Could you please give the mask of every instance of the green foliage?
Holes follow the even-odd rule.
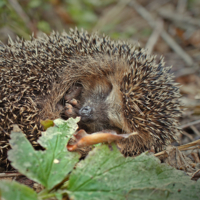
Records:
[[[85,28],[88,29],[94,25],[97,21],[98,18],[94,11],[95,6],[99,5],[99,2],[96,3],[98,4],[94,4],[94,2],[86,0],[82,1],[78,0],[68,0],[66,1],[67,5],[67,10],[70,15],[77,24],[78,28],[80,26]]]
[[[39,139],[38,142],[41,146],[45,148],[45,151],[35,151],[25,136],[22,132],[11,132],[11,138],[10,142],[12,149],[8,153],[8,157],[12,162],[12,166],[19,170],[19,172],[23,173],[29,178],[45,186],[48,190],[52,188],[63,180],[73,168],[78,161],[79,157],[78,153],[71,153],[67,151],[66,146],[68,141],[70,137],[75,131],[77,127],[77,120],[69,119],[68,123],[64,123],[61,119],[56,121],[55,120],[55,124],[60,123],[59,127],[50,127],[45,133],[44,131],[42,135]]]
[[[103,16],[102,11],[105,8],[109,6],[111,7],[115,6],[118,1],[114,0],[104,0],[100,1],[96,0],[68,0],[60,1],[52,0],[54,1],[49,0],[39,1],[41,0],[19,1],[18,2],[19,7],[16,11],[14,4],[6,0],[1,0],[0,3],[0,32],[2,28],[5,35],[0,35],[0,39],[5,43],[7,42],[7,33],[13,37],[17,35],[26,39],[30,39],[29,35],[31,35],[33,31],[36,36],[42,32],[50,34],[51,30],[55,30],[60,32],[64,29],[69,28],[69,26],[83,28],[91,32],[93,28]],[[136,32],[135,28],[129,27],[123,29],[123,31],[116,31],[116,27],[122,22],[117,18],[105,24],[99,31],[103,33],[109,34],[114,39],[120,38],[125,39],[129,38]],[[145,36],[145,32],[143,35]]]
[[[96,146],[88,155],[85,159],[78,162],[78,153],[67,152],[66,145],[72,134],[76,131],[78,119],[70,119],[66,121],[59,119],[54,121],[55,126],[49,128],[42,135],[38,141],[45,149],[44,151],[35,151],[27,140],[22,132],[16,129],[12,132],[10,141],[12,148],[9,153],[9,158],[12,162],[12,165],[29,178],[43,185],[45,188],[41,193],[37,194],[31,189],[18,183],[5,181],[0,182],[0,193],[3,199],[8,200],[17,199],[51,199],[52,197],[61,200],[63,196],[67,196],[71,199],[78,200],[86,199],[90,200],[97,199],[142,199],[162,200],[171,199],[183,199],[194,200],[200,198],[200,181],[195,182],[190,180],[190,178],[182,172],[171,167],[161,163],[154,155],[148,155],[145,153],[135,158],[128,157],[126,158],[121,154],[115,144],[109,145],[105,145]]]
[[[144,29],[143,29],[142,33],[141,33],[143,37],[146,37],[151,35],[152,31],[150,28],[146,28]]]
[[[74,170],[70,176],[68,186],[68,192],[72,199],[82,199],[83,197],[86,199],[94,199],[98,197],[98,199],[171,199],[197,199],[200,195],[198,191],[200,188],[200,180],[197,184],[193,181],[191,181],[189,177],[184,175],[182,171],[175,170],[171,167],[164,164],[160,164],[160,161],[153,155],[146,155],[145,153],[135,158],[128,157],[124,158],[119,152],[116,146],[114,144],[110,149],[107,145],[103,145],[94,149],[88,156],[88,158],[77,164],[76,170]]]
[[[42,6],[42,1],[38,0],[33,0],[29,1],[28,7],[29,6],[31,8],[39,8],[37,7]]]
[[[36,192],[35,192],[30,188],[24,185],[18,183],[14,181],[13,182],[7,181],[1,181],[0,184],[0,197],[3,197],[3,199],[8,200],[36,200],[38,199],[37,196]]]
[[[6,5],[6,1],[5,0],[1,0],[0,3],[0,8],[4,7]]]
[[[48,33],[52,32],[51,31],[50,24],[48,22],[44,21],[39,21],[37,25],[37,28],[43,32]]]
[[[2,28],[4,27],[17,34],[22,36],[23,37],[28,39],[29,37],[29,32],[23,21],[18,15],[11,5],[9,4],[7,0],[1,0],[0,3],[0,28]],[[1,41],[1,37],[0,35],[0,39]]]
[[[37,35],[38,30],[39,30],[48,34],[50,33],[52,29],[59,31],[61,31],[66,28],[68,28],[68,24],[65,24],[65,18],[73,19],[75,26],[80,27],[91,30],[91,29],[99,19],[97,11],[111,4],[116,2],[116,0],[104,0],[100,1],[96,0],[72,0],[58,1],[46,0],[42,1],[38,0],[20,1],[17,1],[18,5],[16,10],[16,4],[7,0],[0,0],[0,32],[3,27],[9,33],[7,34],[13,33],[13,35],[17,35],[25,39],[29,39],[29,36],[34,30]],[[60,8],[65,12],[66,16],[63,16],[64,20],[62,18],[58,13]],[[3,40],[5,36],[4,37],[0,35],[0,40]]]
[[[129,38],[137,32],[137,30],[133,27],[127,27],[122,33],[118,32],[113,32],[110,34],[113,39],[118,39],[119,38],[124,39],[128,39]]]

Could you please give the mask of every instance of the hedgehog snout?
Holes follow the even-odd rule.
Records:
[[[81,116],[81,120],[84,122],[92,121],[92,117],[93,109],[89,106],[86,106],[82,107],[79,111],[79,115]]]
[[[84,107],[79,110],[79,114],[82,116],[89,117],[92,111],[92,108],[90,106],[86,106]]]

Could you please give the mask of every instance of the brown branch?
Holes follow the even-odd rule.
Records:
[[[15,173],[11,173],[7,172],[9,173],[0,173],[0,178],[5,178],[12,177],[25,176],[23,175],[22,174],[17,172]]]
[[[188,133],[184,131],[183,130],[182,135],[183,135],[187,137],[187,139],[188,137],[190,141],[193,141],[193,136],[192,138],[191,134]]]
[[[183,129],[189,127],[193,125],[199,124],[200,122],[200,120],[196,120],[196,121],[191,122],[184,125],[179,126],[179,128]]]
[[[163,1],[159,0],[155,0],[153,1],[149,1],[149,2],[146,7],[146,9],[152,11],[156,10],[160,7],[166,4],[170,1],[172,0],[161,0]]]
[[[200,28],[200,20],[197,20],[189,16],[185,16],[182,14],[177,13],[164,9],[166,10],[162,9],[158,12],[161,17],[169,20],[181,23],[185,23],[195,26],[199,26]]]
[[[200,139],[198,140],[197,140],[187,144],[176,147],[181,151],[189,150],[191,146],[192,148],[193,146],[193,150],[194,149],[199,149],[200,148],[199,144],[200,146]],[[166,153],[165,149],[164,151],[154,154],[156,157],[162,155],[166,154]],[[196,146],[196,147],[194,148],[194,146]],[[197,146],[196,145],[199,145]]]
[[[95,27],[92,29],[95,31],[100,29],[104,26],[105,26],[108,20],[111,21],[113,19],[114,19],[119,16],[119,13],[129,4],[131,0],[120,0],[117,4],[104,15],[103,15],[97,23]]]
[[[190,126],[190,127],[197,136],[200,136],[200,133],[194,125]]]
[[[178,13],[184,13],[187,6],[187,0],[178,0],[177,7],[177,9],[176,9]]]
[[[147,43],[146,44],[145,48],[147,49],[149,54],[151,54],[153,50],[153,49],[157,42],[163,29],[163,21],[159,19],[160,20],[157,20],[155,27],[153,32],[149,38]]]
[[[10,4],[16,12],[21,18],[24,22],[27,28],[33,32],[34,31],[31,21],[28,16],[24,11],[20,5],[17,0],[8,0]]]

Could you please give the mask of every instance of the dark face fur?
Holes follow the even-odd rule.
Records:
[[[122,102],[121,97],[120,90],[113,85],[106,79],[102,80],[95,80],[92,85],[83,85],[83,89],[81,97],[81,107],[79,110],[79,116],[81,116],[81,121],[79,125],[79,127],[84,129],[89,133],[91,133],[107,129],[113,129],[121,133],[125,129],[125,125],[126,123],[122,120],[124,119],[123,114]]]
[[[109,124],[108,112],[109,106],[106,100],[110,93],[110,88],[108,88],[107,91],[101,92],[103,91],[90,91],[89,94],[84,94],[83,92],[83,100],[82,98],[83,104],[80,110],[79,109],[79,114],[81,117],[81,123],[86,126],[88,130],[86,131],[91,132],[99,131],[104,129],[108,129],[110,125]],[[95,88],[96,90],[101,89],[99,88]]]

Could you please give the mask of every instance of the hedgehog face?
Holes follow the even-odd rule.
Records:
[[[129,130],[126,125],[126,121],[123,115],[122,95],[119,91],[119,89],[114,85],[108,82],[105,85],[105,80],[103,84],[99,83],[95,84],[91,88],[89,93],[87,92],[82,94],[82,102],[83,102],[81,107],[79,110],[79,114],[81,117],[81,123],[83,124],[88,128],[86,128],[88,133],[99,131],[106,129],[114,129],[121,133],[124,131],[127,133]]]
[[[100,82],[96,81],[93,85],[87,86],[85,86],[82,92],[81,99],[81,107],[78,112],[81,117],[81,123],[85,125],[87,128],[87,132],[92,132],[99,131],[108,127],[109,125],[108,114],[109,106],[107,102],[106,101],[112,89],[111,85],[109,83],[105,84],[97,84]],[[91,89],[86,89],[88,87]]]
[[[96,98],[91,98],[87,99],[82,107],[79,111],[79,115],[81,116],[81,122],[87,127],[87,131],[89,132],[93,132],[98,131],[105,129],[109,127],[108,112],[108,106],[105,102],[105,99],[98,99],[98,97],[94,97]]]

